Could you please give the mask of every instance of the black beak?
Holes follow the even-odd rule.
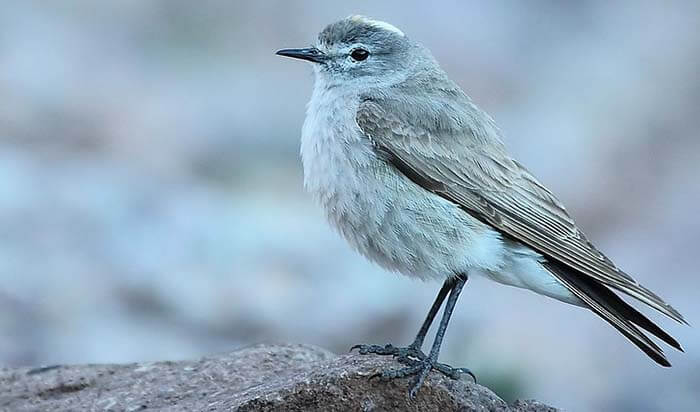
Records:
[[[288,49],[277,50],[276,54],[282,56],[295,58],[310,61],[316,63],[324,63],[326,59],[326,55],[315,47],[308,48]]]

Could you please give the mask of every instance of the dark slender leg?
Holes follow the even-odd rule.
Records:
[[[444,283],[430,309],[420,329],[411,345],[417,349],[422,347],[425,337],[431,325],[445,298],[453,287],[454,283],[454,279],[447,279]]]
[[[379,345],[365,345],[361,344],[355,345],[349,350],[359,349],[359,354],[365,354],[372,353],[382,355],[393,355],[398,357],[400,362],[404,362],[406,357],[411,356],[421,359],[427,358],[421,349],[426,335],[435,317],[446,297],[455,284],[455,279],[451,278],[444,282],[423,323],[413,342],[406,348],[395,347],[389,344],[383,346]]]
[[[423,362],[424,364],[422,368],[418,373],[413,380],[409,394],[412,398],[416,396],[418,390],[422,385],[429,372],[437,362],[440,349],[450,319],[459,296],[466,282],[466,277],[456,277],[456,280],[448,298],[443,315],[441,320],[428,358]]]
[[[476,380],[472,372],[465,368],[453,368],[448,365],[437,362],[442,341],[458,298],[467,280],[467,275],[458,275],[444,283],[413,343],[405,348],[397,348],[390,344],[385,346],[373,345],[357,345],[352,348],[359,348],[361,354],[372,353],[383,355],[390,354],[396,356],[398,361],[409,366],[396,370],[387,370],[373,375],[370,379],[377,377],[388,379],[401,378],[414,375],[409,393],[411,397],[415,396],[422,385],[430,370],[434,369],[453,379],[458,379],[461,374],[469,374]],[[420,350],[428,330],[449,291],[449,296],[429,355],[427,356]]]

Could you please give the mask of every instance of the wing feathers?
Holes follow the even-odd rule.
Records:
[[[425,82],[422,97],[410,96],[405,100],[381,98],[362,98],[356,117],[358,126],[386,160],[413,182],[427,190],[455,203],[468,213],[510,238],[530,247],[546,257],[548,268],[560,281],[596,313],[612,325],[659,364],[670,366],[662,350],[638,328],[644,329],[673,347],[682,350],[678,342],[609,289],[614,289],[635,298],[680,323],[687,323],[679,312],[618,268],[589,241],[553,194],[548,190],[525,168],[509,157],[499,139],[498,132],[490,117],[476,108],[466,96],[457,89],[435,89]],[[404,89],[398,94],[403,95],[410,89]],[[438,103],[441,110],[434,110]]]
[[[442,90],[432,90],[445,113],[429,110],[431,101],[412,97],[410,106],[404,105],[403,110],[388,110],[389,104],[400,106],[401,102],[376,99],[364,99],[360,105],[356,117],[357,124],[378,150],[385,154],[395,166],[412,180],[426,189],[458,204],[466,211],[508,236],[532,248],[547,257],[637,299],[680,323],[686,323],[681,314],[652,292],[637,283],[633,278],[621,271],[604,255],[595,248],[578,228],[561,203],[523,167],[507,155],[490,118],[479,111],[468,99],[452,90],[449,96],[461,105],[453,108],[440,94]],[[459,121],[459,113],[474,110],[464,115],[482,125],[478,127]]]

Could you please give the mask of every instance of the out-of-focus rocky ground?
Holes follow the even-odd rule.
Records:
[[[303,192],[297,142],[313,79],[307,65],[275,57],[276,48],[308,45],[327,22],[357,12],[388,20],[430,48],[445,68],[502,127],[509,149],[559,196],[592,239],[628,272],[672,303],[695,325],[699,317],[697,268],[700,131],[700,7],[696,2],[446,3],[440,5],[360,2],[350,5],[322,2],[91,2],[87,0],[57,3],[7,1],[0,8],[0,364],[8,366],[77,363],[103,363],[186,359],[262,341],[290,341],[317,344],[340,353],[356,342],[409,343],[439,287],[383,272],[356,255],[325,224],[319,210]],[[502,398],[531,397],[571,410],[689,410],[700,401],[700,331],[653,316],[683,343],[686,354],[670,353],[673,369],[660,369],[607,325],[586,311],[474,278],[463,295],[446,338],[441,360],[469,367]]]
[[[555,408],[533,400],[518,400],[509,405],[487,388],[474,383],[469,376],[454,380],[435,372],[430,374],[414,398],[408,396],[407,388],[409,379],[386,381],[371,378],[374,373],[402,366],[388,357],[357,355],[337,356],[323,349],[307,345],[257,345],[227,353],[214,355],[197,360],[95,365],[56,365],[40,368],[0,368],[0,383],[4,389],[0,396],[0,410],[23,411],[161,410],[176,411],[321,411],[325,412],[356,410],[372,412],[401,410],[405,411],[556,412]]]

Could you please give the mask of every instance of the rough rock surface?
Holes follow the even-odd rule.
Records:
[[[468,380],[452,381],[437,373],[431,373],[415,400],[407,399],[407,379],[384,382],[367,378],[382,368],[401,366],[390,358],[376,356],[351,354],[339,356],[319,348],[306,345],[257,345],[229,353],[191,361],[140,363],[121,365],[87,365],[34,368],[0,369],[0,411],[66,411],[70,410],[93,411],[138,411],[142,410],[203,411],[235,410],[242,411],[385,411],[389,410],[444,411],[553,411],[557,410],[535,401],[517,401],[510,406],[486,388]]]

